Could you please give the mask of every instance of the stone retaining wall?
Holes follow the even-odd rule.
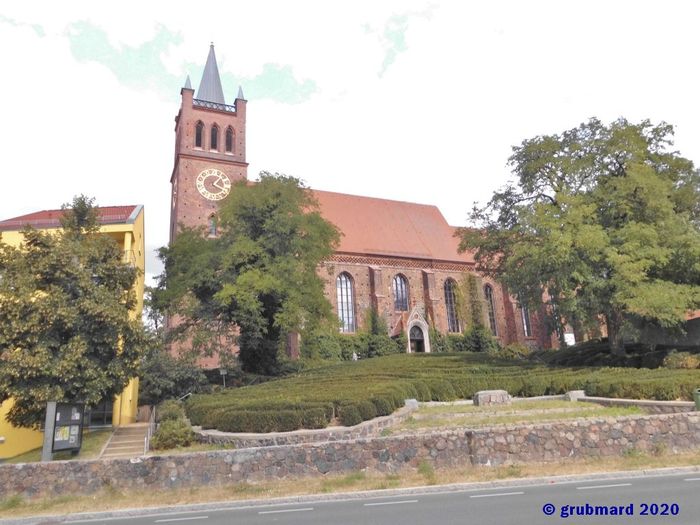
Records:
[[[352,427],[329,427],[322,429],[304,429],[287,432],[279,432],[263,434],[249,433],[232,433],[215,430],[203,430],[199,427],[195,427],[196,440],[203,443],[218,444],[232,444],[239,448],[267,447],[271,446],[340,441],[378,436],[382,430],[402,422],[418,407],[417,403],[409,403],[413,400],[406,400],[407,405],[389,415],[362,422]]]
[[[580,458],[618,455],[629,449],[675,452],[700,447],[700,412],[687,413],[588,419],[565,422],[519,426],[503,426],[471,430],[467,429],[331,442],[216,451],[172,456],[154,456],[133,460],[104,460],[0,465],[0,499],[15,494],[28,498],[74,494],[91,494],[105,488],[124,490],[165,489],[173,487],[193,487],[322,475],[328,473],[337,474],[360,470],[395,472],[408,467],[416,467],[424,460],[436,467],[509,464],[533,461],[553,461],[571,457]]]

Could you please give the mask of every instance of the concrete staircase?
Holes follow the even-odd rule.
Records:
[[[105,459],[122,458],[132,458],[144,455],[144,440],[146,436],[148,428],[148,423],[136,423],[117,427],[112,436],[101,453],[100,457]]]

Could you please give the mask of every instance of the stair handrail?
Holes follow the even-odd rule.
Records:
[[[145,438],[144,439],[144,455],[146,455],[150,449],[150,441],[152,437],[156,430],[156,406],[153,404],[149,418],[149,422]]]

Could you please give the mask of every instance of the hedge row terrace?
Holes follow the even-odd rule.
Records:
[[[461,354],[432,354],[394,355],[318,368],[258,385],[233,389],[215,394],[193,396],[186,404],[187,413],[193,425],[230,432],[259,432],[288,431],[303,428],[323,428],[331,423],[350,426],[375,417],[389,414],[401,406],[406,398],[414,398],[420,401],[446,401],[471,398],[476,391],[488,389],[504,389],[514,396],[531,396],[560,394],[570,390],[582,389],[592,396],[665,400],[692,400],[692,390],[700,386],[700,370],[639,369],[627,368],[569,368],[517,362],[495,358],[487,353],[465,353]]]

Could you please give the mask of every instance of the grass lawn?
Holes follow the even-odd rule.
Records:
[[[96,459],[112,434],[112,429],[85,431],[83,435],[83,440],[81,449],[78,455],[73,456],[70,452],[61,452],[54,454],[54,460],[79,460]],[[37,462],[41,460],[41,455],[42,449],[39,448],[14,457],[5,461],[5,463],[20,463]]]
[[[645,413],[639,407],[605,407],[593,404],[564,401],[525,401],[502,406],[484,407],[465,405],[450,405],[427,407],[422,407],[413,413],[411,417],[392,429],[395,433],[413,430],[452,427],[464,427],[475,428],[505,424],[533,423],[595,417],[616,417],[641,414]]]

